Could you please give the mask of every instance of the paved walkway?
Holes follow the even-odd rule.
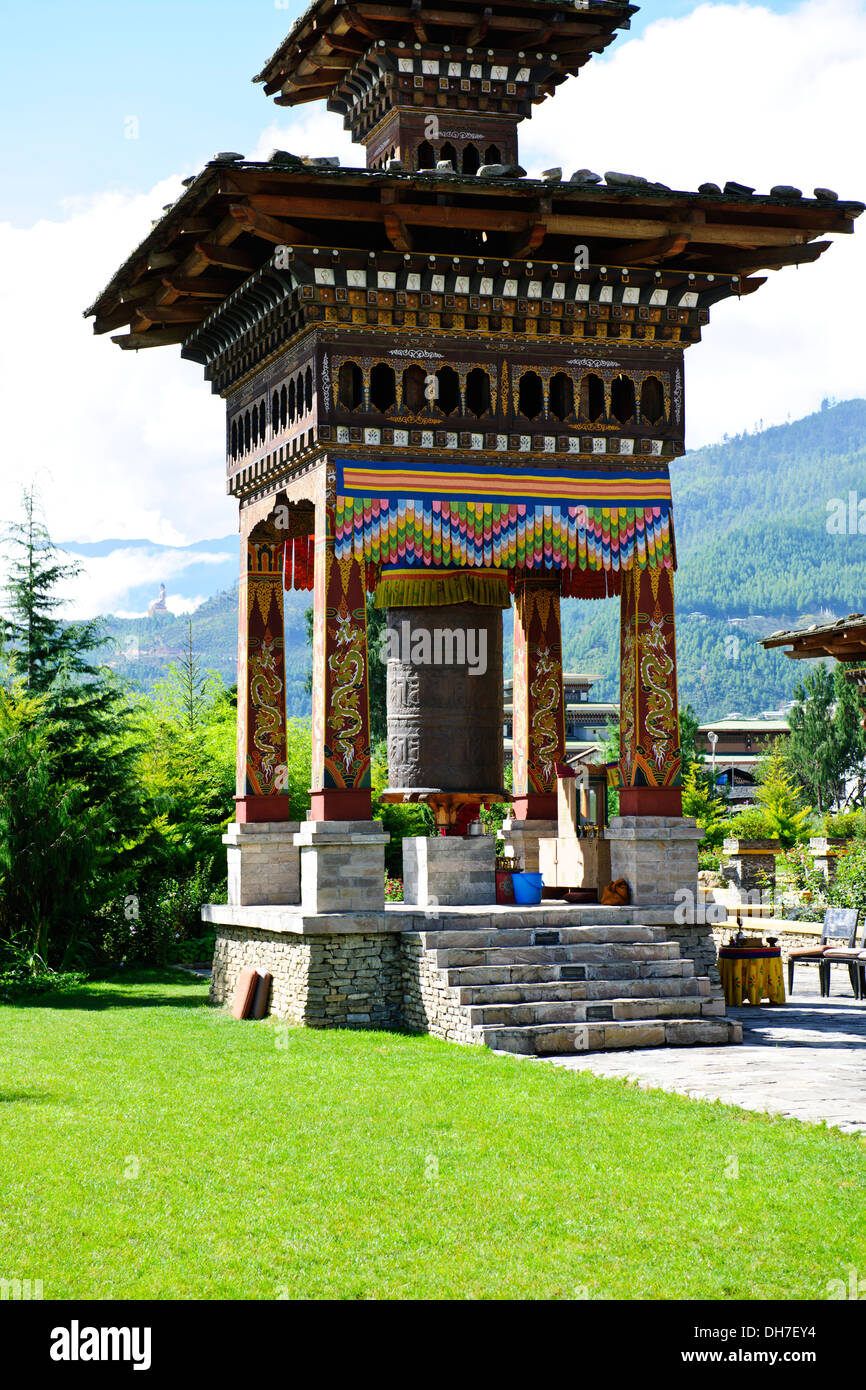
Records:
[[[727,1013],[743,1022],[744,1037],[742,1046],[643,1049],[634,1051],[550,1057],[549,1064],[590,1071],[605,1076],[633,1078],[646,1088],[657,1088],[814,1122],[824,1121],[844,1132],[866,1132],[866,1001],[856,1001],[842,971],[834,968],[829,1000],[798,986],[786,1006],[730,1008]]]

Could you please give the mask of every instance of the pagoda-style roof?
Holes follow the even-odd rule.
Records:
[[[444,261],[462,256],[483,257],[491,262],[532,257],[571,266],[576,243],[587,245],[591,266],[632,270],[651,268],[687,288],[689,274],[727,276],[714,297],[750,292],[764,282],[751,273],[816,260],[829,245],[826,235],[851,232],[864,204],[840,201],[827,189],[812,200],[789,188],[758,196],[741,185],[705,185],[697,192],[677,191],[626,175],[609,174],[605,183],[585,169],[568,181],[446,173],[407,173],[345,168],[276,151],[269,162],[252,162],[235,155],[217,156],[186,188],[86,311],[98,334],[128,328],[113,339],[126,349],[183,342],[253,274],[271,260],[276,245],[325,249],[347,247],[368,252],[423,252]]]
[[[371,3],[367,0],[315,0],[254,80],[263,84],[267,95],[276,95],[276,103],[291,106],[321,98],[328,98],[331,109],[346,111],[347,95],[340,90],[348,73],[374,44],[392,59],[399,49],[436,52],[451,46],[486,56],[523,55],[539,69],[535,79],[542,86],[533,99],[541,100],[568,76],[577,72],[595,53],[603,51],[621,29],[627,29],[637,6],[610,0],[499,0],[495,7],[478,0],[400,0],[396,3]]]
[[[841,661],[866,661],[866,617],[862,614],[852,614],[831,623],[813,624],[806,628],[777,632],[762,640],[761,645],[766,649],[784,647],[791,648],[784,654],[794,659],[812,659],[829,656]]]

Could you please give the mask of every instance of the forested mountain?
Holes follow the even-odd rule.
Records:
[[[702,719],[716,719],[736,710],[746,716],[776,708],[789,698],[808,667],[777,652],[764,652],[756,639],[775,630],[866,609],[866,399],[825,405],[803,420],[730,439],[682,457],[672,467],[678,570],[676,579],[678,658],[681,701],[692,703]],[[585,602],[563,602],[563,637],[566,668],[603,674],[593,693],[602,699],[617,699],[619,601]],[[182,650],[189,620],[158,614],[153,619],[107,620],[116,651],[138,642],[137,658],[116,658],[120,672],[146,688]],[[236,676],[236,589],[209,600],[193,615],[193,635],[203,663],[233,682]],[[286,594],[289,713],[304,713],[310,702],[304,688],[309,662],[303,617],[309,594]],[[511,672],[511,616],[506,613],[506,672]]]

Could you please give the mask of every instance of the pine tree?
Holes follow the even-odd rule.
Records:
[[[101,642],[99,623],[67,623],[57,615],[65,599],[61,588],[76,572],[76,567],[62,562],[42,520],[34,490],[25,493],[22,520],[9,526],[5,537],[12,555],[5,590],[7,611],[2,621],[3,673],[7,732],[4,742],[0,795],[0,921],[13,928],[35,954],[44,959],[67,959],[82,947],[87,925],[103,901],[115,894],[133,870],[146,816],[136,776],[136,754],[126,693],[111,672],[96,665],[91,655]]]
[[[765,817],[771,835],[779,839],[784,847],[788,848],[804,836],[813,807],[803,805],[803,789],[795,783],[787,770],[786,751],[780,739],[773,742],[769,755],[758,764],[758,786],[756,797]]]

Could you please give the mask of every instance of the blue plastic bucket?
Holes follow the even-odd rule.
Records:
[[[536,905],[542,902],[543,878],[540,873],[514,873],[512,877],[514,888],[515,902],[524,905]]]

